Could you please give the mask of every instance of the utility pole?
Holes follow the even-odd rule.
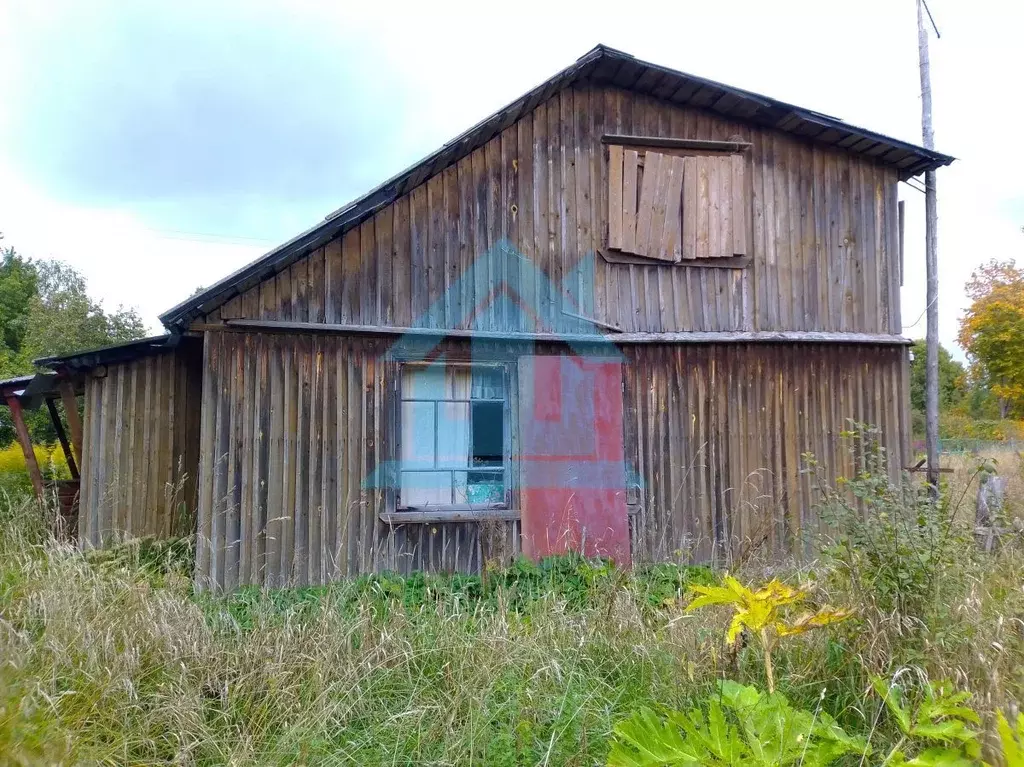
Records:
[[[926,313],[927,317],[926,334],[926,394],[925,398],[927,477],[933,499],[937,498],[939,482],[938,395],[938,273],[937,250],[937,204],[935,170],[925,172],[926,262]],[[928,40],[924,17],[927,10],[924,0],[917,0],[917,17],[922,109],[922,129],[924,148],[934,149],[934,132],[932,120],[932,102]]]

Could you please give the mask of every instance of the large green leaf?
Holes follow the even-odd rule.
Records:
[[[960,750],[938,747],[934,747],[925,750],[912,759],[903,763],[909,767],[977,767],[978,763],[975,759],[964,756]]]
[[[663,720],[649,709],[642,709],[616,726],[608,760],[609,767],[700,767],[702,753],[693,747],[676,717]]]
[[[862,755],[870,751],[864,739],[848,735],[828,714],[820,711],[816,714],[793,708],[782,694],[763,694],[755,688],[724,680],[717,696],[709,700],[706,711],[674,712],[661,719],[649,711],[640,712],[616,727],[614,740],[608,763],[614,767],[655,767],[698,764],[704,767],[730,767],[742,765],[753,767],[824,767],[846,754]]]
[[[910,735],[911,719],[910,714],[905,707],[902,688],[896,683],[890,684],[886,679],[879,677],[874,677],[871,682],[875,691],[880,697],[894,718],[901,732],[905,735]]]
[[[1015,730],[1011,725],[1001,711],[998,714],[998,730],[1001,742],[1005,767],[1024,767],[1024,713],[1018,714]]]

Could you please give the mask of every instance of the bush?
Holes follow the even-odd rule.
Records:
[[[976,550],[967,520],[957,520],[963,498],[933,500],[925,483],[915,484],[905,479],[894,482],[889,478],[886,451],[878,442],[877,432],[858,424],[846,434],[854,453],[861,458],[857,475],[839,480],[836,488],[817,478],[822,497],[817,510],[826,526],[821,548],[832,575],[849,581],[852,591],[871,601],[880,612],[891,614],[906,625],[924,625],[933,615],[934,609],[947,603],[947,591],[963,583],[964,569],[970,567]],[[818,468],[812,456],[806,458],[811,472]]]

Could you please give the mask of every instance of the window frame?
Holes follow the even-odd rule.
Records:
[[[513,395],[510,363],[500,361],[473,361],[438,359],[422,361],[403,360],[397,362],[395,380],[394,460],[396,465],[392,509],[400,515],[413,515],[418,514],[441,515],[448,513],[458,517],[477,512],[508,512],[512,510],[513,489],[512,485],[513,447],[511,399]],[[407,368],[425,368],[439,365],[448,367],[497,369],[501,371],[504,391],[502,402],[503,440],[502,467],[498,468],[468,468],[407,470],[402,467],[402,406],[404,402],[434,402],[434,454],[436,463],[438,434],[437,423],[437,403],[482,401],[487,402],[500,401],[495,399],[448,399],[416,398],[406,399],[403,395],[403,381]],[[495,503],[460,503],[414,506],[402,503],[402,478],[405,473],[418,472],[449,471],[453,474],[458,471],[493,473],[502,475],[504,488],[503,501]]]

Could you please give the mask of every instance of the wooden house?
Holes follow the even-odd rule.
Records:
[[[81,537],[90,546],[124,533],[196,531],[198,586],[313,584],[372,570],[478,570],[488,562],[573,548],[626,560],[725,558],[750,541],[780,552],[798,550],[814,526],[815,482],[802,470],[802,454],[813,452],[828,476],[847,474],[854,464],[839,435],[850,419],[877,426],[895,472],[908,457],[908,340],[901,335],[898,182],[952,162],[947,156],[846,124],[829,116],[644,62],[600,45],[566,69],[324,221],[161,316],[169,335],[154,343],[47,363],[84,381],[85,409]]]

